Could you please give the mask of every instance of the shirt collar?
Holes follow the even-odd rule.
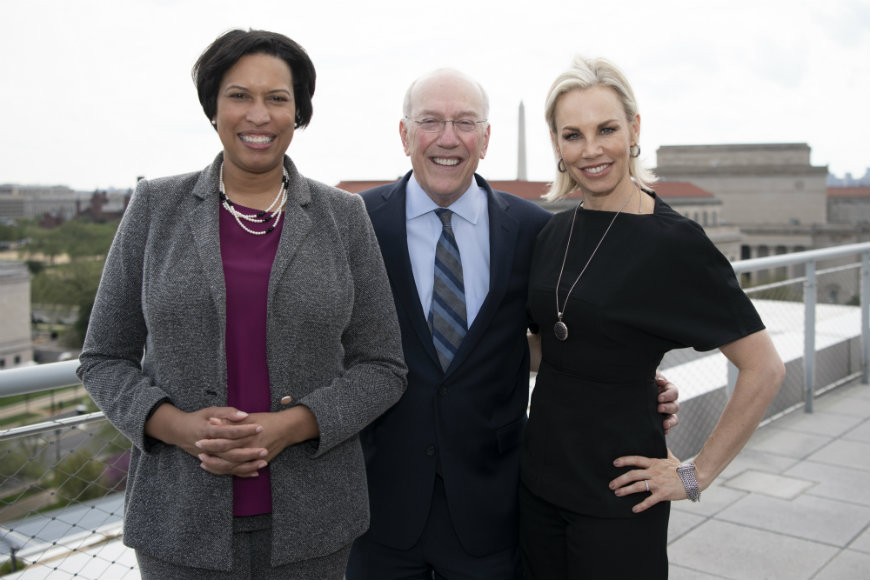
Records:
[[[447,208],[457,215],[474,225],[478,222],[481,212],[485,207],[485,192],[473,178],[471,183],[466,191]],[[410,220],[431,212],[440,207],[424,191],[412,173],[406,187],[406,219]]]

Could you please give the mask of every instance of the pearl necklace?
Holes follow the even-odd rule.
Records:
[[[273,231],[279,221],[288,196],[289,176],[285,167],[283,170],[282,180],[277,196],[266,210],[260,211],[255,214],[246,214],[238,211],[226,193],[223,177],[223,162],[220,169],[219,186],[220,198],[222,202],[222,207],[233,216],[240,227],[245,231],[253,235],[264,235]],[[241,220],[253,223],[265,223],[273,219],[275,221],[265,230],[259,231],[248,228]]]

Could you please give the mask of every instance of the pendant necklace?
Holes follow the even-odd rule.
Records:
[[[559,341],[566,341],[568,337],[568,327],[563,321],[563,317],[568,301],[570,295],[582,277],[618,216],[627,205],[629,201],[633,198],[633,194],[626,199],[623,205],[614,215],[582,269],[566,294],[563,305],[560,308],[559,293],[559,289],[567,258],[577,214],[583,204],[583,200],[580,201],[575,210],[572,220],[565,252],[559,274],[557,280],[555,292],[556,302],[556,309],[558,319],[553,328],[555,336]],[[636,182],[634,187],[638,188]]]

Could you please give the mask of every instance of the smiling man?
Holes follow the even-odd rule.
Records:
[[[403,118],[400,122],[400,134],[405,152],[411,159],[413,169],[412,180],[438,205],[446,208],[462,196],[472,185],[472,179],[480,160],[485,157],[490,137],[490,126],[487,120],[488,110],[488,99],[480,86],[455,71],[439,70],[419,79],[411,86],[405,98]]]
[[[354,543],[346,575],[349,580],[368,578],[513,578],[518,576],[517,527],[519,452],[528,401],[529,361],[526,306],[529,264],[536,236],[551,214],[532,203],[493,189],[475,171],[486,153],[490,135],[487,94],[478,83],[456,70],[440,69],[418,78],[407,91],[399,134],[413,169],[397,182],[362,193],[380,244],[399,317],[409,385],[401,400],[362,432],[361,437],[366,459],[371,511],[371,529]],[[675,390],[664,397],[675,399]]]
[[[406,578],[431,576],[509,578],[516,575],[518,453],[528,400],[529,357],[526,339],[526,306],[528,266],[534,239],[551,215],[532,203],[492,189],[475,171],[486,153],[490,135],[487,95],[479,84],[456,70],[440,69],[417,79],[406,92],[399,134],[413,169],[398,182],[362,193],[385,258],[399,317],[410,382],[405,397],[361,434],[366,457],[372,519],[369,532],[353,545],[347,578]],[[448,217],[440,219],[435,210],[449,209]],[[451,259],[440,252],[449,245]],[[446,286],[452,296],[441,296]],[[442,332],[442,315],[448,319]]]

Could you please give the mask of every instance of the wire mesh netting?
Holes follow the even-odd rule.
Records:
[[[765,418],[769,419],[806,402],[806,362],[804,357],[807,330],[805,292],[809,283],[816,302],[813,312],[813,355],[810,366],[816,395],[827,386],[835,385],[847,378],[855,378],[861,369],[860,339],[861,314],[857,264],[853,263],[843,266],[836,266],[815,272],[815,279],[808,282],[803,265],[752,273],[741,277],[744,290],[757,309],[786,367],[787,374],[778,394],[768,409]],[[714,427],[726,404],[737,372],[719,351],[699,352],[692,349],[670,351],[664,358],[660,367],[664,375],[679,387],[681,404],[680,424],[668,437],[668,445],[678,458],[685,459],[696,455]]]
[[[88,413],[96,410],[80,386],[71,388],[0,399],[0,574],[12,579],[137,579],[139,575],[134,553],[122,545],[123,495],[129,463],[130,443],[99,415]],[[858,374],[862,367],[860,342],[862,309],[858,298],[858,271],[853,264],[828,266],[808,282],[803,265],[741,275],[741,281],[760,314],[787,368],[787,377],[766,416],[772,417],[805,402],[806,369],[810,367],[816,394]],[[680,424],[668,437],[668,446],[683,460],[695,455],[712,430],[726,403],[733,374],[719,351],[702,352],[687,349],[669,352],[660,365],[664,374],[680,388]],[[812,311],[812,365],[808,367],[804,356],[807,332],[805,290],[808,286],[816,303]]]
[[[129,443],[105,419],[72,425],[46,423],[37,434],[0,439],[0,551],[3,559],[0,574],[10,574],[9,578],[138,578],[133,553],[121,545],[123,510],[123,495],[129,463]],[[8,428],[23,420],[28,424],[39,423],[45,413],[56,419],[83,413],[84,409],[58,412],[60,405],[45,407],[50,397],[42,395],[27,399],[0,406],[7,413],[2,427]]]

